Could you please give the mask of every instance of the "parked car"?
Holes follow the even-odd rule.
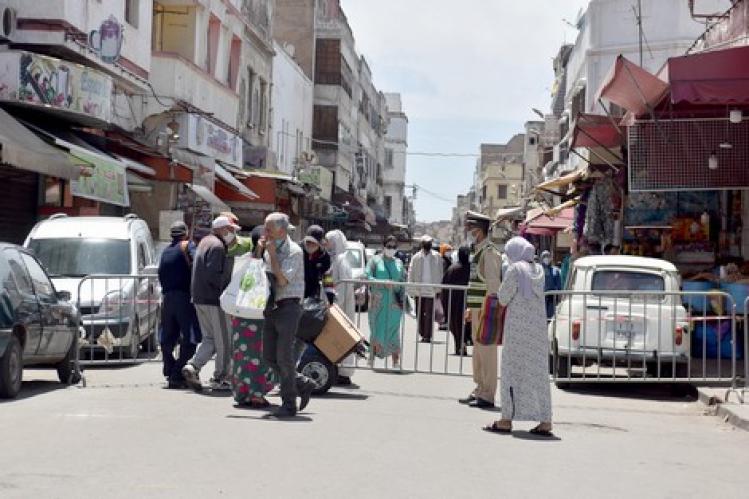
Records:
[[[680,279],[677,269],[670,263],[662,260],[627,256],[593,256],[577,259],[571,268],[568,288],[572,295],[562,295],[548,330],[558,378],[568,378],[570,365],[589,365],[595,362],[605,366],[620,365],[644,365],[650,374],[657,374],[659,358],[661,363],[660,376],[665,377],[684,377],[687,373],[688,357],[690,353],[690,332],[687,311],[678,295],[664,296],[662,292],[679,292]],[[603,291],[609,294],[595,294]]]
[[[80,318],[77,308],[70,303],[70,294],[65,291],[58,292],[38,261],[29,251],[14,245],[0,243],[0,398],[15,398],[21,389],[24,366],[50,366],[56,369],[61,383],[77,383],[81,376],[73,367],[76,352]]]
[[[149,350],[155,350],[157,341],[156,329],[160,310],[160,295],[153,241],[146,223],[133,214],[122,217],[71,217],[61,214],[38,223],[28,236],[24,246],[32,250],[45,267],[57,288],[69,292],[80,308],[83,330],[80,347],[87,349],[119,349],[124,358],[137,358],[141,344]],[[111,277],[90,277],[98,274]]]
[[[354,280],[366,280],[367,256],[365,246],[360,242],[349,241],[347,244],[346,257],[352,269],[352,276]],[[367,285],[362,285],[355,288],[355,293],[357,310],[363,312],[368,310],[369,295]]]

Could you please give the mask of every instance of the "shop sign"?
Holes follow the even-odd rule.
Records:
[[[81,115],[89,116],[108,123],[112,120],[112,102],[113,83],[110,77],[100,72],[81,65],[58,59],[20,51],[0,52],[0,101],[22,103],[62,110]]]
[[[180,137],[179,146],[186,148],[242,169],[242,138],[197,114],[182,114],[176,119],[180,124]]]
[[[316,187],[321,190],[320,198],[329,201],[332,199],[333,180],[333,175],[331,171],[325,167],[320,165],[313,165],[301,171],[298,177],[300,182]]]
[[[114,63],[119,60],[123,43],[123,27],[115,17],[110,15],[107,19],[103,21],[98,30],[91,31],[88,42],[91,49],[99,55],[103,62],[110,63]]]
[[[71,181],[71,191],[74,196],[125,207],[130,205],[127,185],[126,168],[120,163],[113,161],[109,161],[97,155],[90,154],[77,149],[70,152],[73,158],[82,164],[91,166],[91,176],[84,177]]]

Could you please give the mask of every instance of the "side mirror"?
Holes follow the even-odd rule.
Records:
[[[150,265],[145,267],[138,273],[142,276],[154,277],[158,276],[158,266],[156,265]]]
[[[67,291],[57,291],[56,296],[59,301],[70,302],[72,298],[72,296],[71,292]]]

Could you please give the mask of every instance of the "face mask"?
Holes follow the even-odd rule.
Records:
[[[467,235],[467,239],[466,240],[468,245],[470,246],[476,244],[476,238],[473,232],[472,232]]]
[[[426,254],[430,252],[432,248],[432,244],[428,243],[424,243],[423,245],[422,243],[422,248]]]
[[[543,265],[549,266],[551,263],[551,259],[547,258],[544,258],[542,261]]]
[[[273,241],[277,249],[281,247],[285,243],[285,239],[278,239]]]
[[[389,258],[393,258],[394,257],[396,253],[396,249],[390,248],[386,248],[384,251],[384,255]]]
[[[236,235],[232,232],[228,232],[223,238],[224,242],[228,245],[232,245],[235,241],[236,239]]]

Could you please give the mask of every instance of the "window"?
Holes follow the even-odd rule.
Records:
[[[139,0],[125,0],[125,12],[124,16],[127,23],[135,28],[138,28],[139,22]]]
[[[255,124],[254,117],[254,110],[256,106],[254,98],[255,98],[255,74],[252,68],[248,66],[247,70],[248,74],[247,89],[248,100],[247,98],[247,120],[248,124]]]
[[[45,273],[37,261],[32,257],[22,252],[22,258],[31,278],[35,292],[42,299],[49,301],[55,301],[56,299],[54,287]]]
[[[320,148],[335,149],[338,142],[339,125],[338,120],[338,106],[314,106],[313,121],[313,136],[314,140],[319,141],[314,144],[315,148]]]
[[[486,200],[487,198],[487,187],[485,184],[482,188],[482,195],[481,197],[482,201]]]
[[[316,39],[315,79],[315,83],[321,84],[340,85],[342,78],[342,59],[340,47],[340,40],[334,39]]]
[[[507,199],[508,195],[508,186],[506,185],[498,185],[497,188],[497,197],[500,199]]]
[[[62,239],[32,239],[30,246],[52,277],[58,276],[81,277],[91,274],[109,274],[128,275],[131,271],[131,260],[130,243],[126,240],[102,239],[60,238]]]
[[[268,103],[268,83],[261,79],[260,82],[260,106],[259,127],[259,131],[262,135],[266,132],[269,114]]]
[[[392,197],[390,196],[385,196],[384,200],[385,204],[385,209],[386,217],[390,218],[392,214]]]
[[[665,283],[663,278],[656,274],[637,272],[610,270],[598,271],[593,275],[592,284],[592,291],[650,291],[661,292],[665,290]],[[648,301],[652,301],[663,297],[647,296]]]
[[[216,16],[211,15],[209,22],[207,37],[207,58],[206,67],[209,73],[213,76],[215,76],[216,64],[217,59],[220,34],[220,28],[221,26],[220,21]]]
[[[5,250],[0,257],[0,285],[8,292],[10,299],[14,301],[13,305],[17,307],[18,294],[21,293],[29,295],[33,294],[33,289],[32,284],[16,250]]]
[[[529,145],[533,146],[537,144],[536,143],[537,140],[535,136],[531,135],[529,138]]]
[[[390,168],[388,169],[394,168],[394,153],[393,149],[386,149],[385,152],[385,164],[386,168]]]
[[[236,88],[239,72],[239,68],[241,55],[241,40],[237,37],[233,37],[231,42],[230,53],[228,68],[228,76],[227,78],[228,84],[234,91]]]
[[[61,207],[63,206],[65,181],[52,177],[44,177],[44,182],[43,186],[44,192],[42,193],[44,206]]]

